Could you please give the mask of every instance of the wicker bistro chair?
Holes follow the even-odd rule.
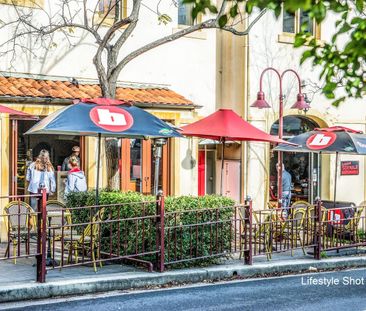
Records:
[[[304,222],[304,227],[305,239],[304,241],[305,245],[313,244],[314,242],[315,230],[319,230],[319,229],[324,232],[326,232],[327,218],[328,213],[327,209],[323,206],[321,206],[321,210],[322,214],[321,219],[322,227],[320,228],[315,228],[315,223],[314,219],[315,215],[315,210],[316,206],[310,205],[311,206],[306,209],[306,212]]]
[[[268,261],[272,258],[272,245],[271,240],[273,235],[272,234],[271,229],[273,229],[273,223],[276,217],[274,211],[267,211],[263,212],[263,211],[258,212],[253,210],[253,221],[254,219],[252,236],[253,250],[254,254],[260,253],[262,251],[261,248],[262,246],[265,253]]]
[[[51,229],[53,227],[50,238],[55,241],[60,241],[62,237],[62,233],[66,237],[71,235],[71,229],[68,225],[72,225],[72,219],[71,214],[64,204],[56,200],[48,200],[46,206],[47,212],[50,217],[49,221],[51,225]],[[65,219],[62,219],[62,215],[63,217]],[[64,227],[62,231],[62,226]]]
[[[92,218],[92,225],[88,224],[83,231],[82,235],[72,235],[68,237],[64,238],[65,248],[68,249],[68,256],[67,263],[70,263],[73,255],[75,259],[75,263],[78,263],[79,257],[79,252],[90,251],[91,259],[93,263],[94,271],[97,272],[95,251],[97,251],[97,259],[100,259],[99,244],[100,243],[99,238],[100,226],[101,226],[99,222],[103,219],[104,212],[104,208],[101,208]],[[102,267],[102,263],[100,261],[100,267]]]
[[[283,224],[281,236],[282,236],[286,247],[286,243],[289,248],[291,248],[291,256],[293,256],[293,249],[297,247],[297,243],[299,240],[304,256],[306,253],[304,247],[305,243],[304,242],[304,223],[305,217],[307,213],[305,208],[293,208],[291,213],[289,217]]]
[[[25,248],[28,255],[29,249],[30,238],[36,236],[35,228],[36,220],[36,214],[33,210],[30,205],[25,202],[21,201],[12,201],[7,204],[4,209],[5,227],[7,231],[8,239],[8,243],[7,248],[5,252],[5,257],[7,257],[9,253],[10,249],[10,244],[14,245],[13,246],[13,256],[16,257],[16,249],[19,243],[25,243]],[[14,262],[16,265],[16,258],[14,258]]]

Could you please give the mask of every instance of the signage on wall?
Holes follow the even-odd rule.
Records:
[[[341,161],[341,175],[359,175],[359,161]]]

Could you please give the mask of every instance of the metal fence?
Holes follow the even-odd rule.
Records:
[[[4,208],[3,212],[0,216],[6,229],[7,242],[6,242],[4,256],[0,256],[0,261],[11,260],[15,263],[18,259],[36,257],[37,277],[37,282],[45,282],[45,262],[44,258],[46,243],[45,226],[46,214],[41,212],[46,207],[47,195],[45,190],[41,190],[40,194],[28,195],[4,196],[0,197],[0,199],[9,201]],[[25,199],[30,199],[36,197],[38,206],[38,211],[34,211],[29,204],[25,203]]]
[[[253,256],[266,255],[267,259],[271,259],[273,254],[288,251],[292,252],[297,249],[301,249],[305,255],[305,248],[313,247],[317,247],[316,240],[316,226],[318,217],[314,206],[306,206],[304,207],[292,207],[288,209],[286,218],[283,209],[272,209],[253,211],[252,237],[251,241],[253,252]]]
[[[93,265],[95,271],[107,261],[127,260],[148,266],[149,271],[153,271],[153,263],[156,267],[160,261],[160,224],[162,205],[163,200],[159,198],[155,201],[135,202],[69,208],[61,207],[53,207],[52,211],[47,211],[49,221],[48,232],[49,247],[47,255],[47,269],[64,268],[83,265]]]
[[[35,212],[21,200],[28,196],[17,196],[15,201],[7,206],[1,216],[6,219],[8,240],[6,250],[0,260],[13,260],[26,257],[37,257],[37,282],[45,282],[47,269],[61,269],[83,265],[90,265],[96,270],[108,261],[132,261],[137,264],[146,265],[148,269],[163,272],[167,266],[182,266],[191,262],[214,260],[220,257],[228,257],[235,254],[247,264],[252,264],[254,256],[266,256],[269,261],[276,253],[288,251],[302,250],[304,254],[312,250],[314,258],[320,259],[323,251],[337,250],[344,248],[366,246],[366,227],[365,206],[325,209],[320,200],[315,205],[295,206],[290,208],[288,217],[284,217],[282,209],[270,209],[253,211],[251,200],[242,205],[215,207],[216,208],[202,207],[190,210],[165,211],[164,198],[161,194],[154,201],[120,203],[104,205],[68,208],[55,201],[46,201],[46,194],[43,190],[41,194],[35,196],[39,198],[38,212]]]
[[[321,238],[319,242],[319,247],[320,251],[327,251],[355,247],[366,246],[366,213],[365,215],[366,207],[364,206],[358,206],[356,207],[350,207],[332,208],[325,210],[321,210],[320,213],[326,214],[320,218],[322,218],[319,224]]]
[[[238,253],[244,256],[247,263],[251,263],[249,236],[251,232],[250,227],[250,219],[251,203],[246,205],[242,205],[223,207],[176,211],[165,213],[164,243],[165,247],[164,265],[181,264],[187,262],[219,257],[226,256]]]

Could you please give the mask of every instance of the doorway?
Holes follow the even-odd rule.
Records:
[[[10,166],[11,170],[10,175],[10,193],[13,195],[22,195],[26,194],[27,183],[25,178],[27,168],[36,158],[41,150],[44,149],[48,150],[50,154],[50,160],[56,170],[61,170],[61,165],[65,158],[71,154],[73,146],[79,146],[81,147],[81,154],[83,154],[84,149],[82,145],[80,146],[81,141],[80,136],[52,135],[25,135],[23,134],[39,121],[32,120],[12,120],[11,124],[10,139],[11,149]]]
[[[199,150],[198,161],[198,196],[202,196],[206,194],[215,194],[216,186],[216,169],[215,171],[216,165],[216,150],[209,149],[205,148]]]
[[[155,165],[154,150],[154,145],[151,140],[135,139],[120,139],[119,166],[120,186],[120,190],[125,191],[133,191],[140,192],[144,194],[149,194],[153,193],[154,181],[154,169]],[[162,148],[162,156],[160,160],[159,173],[159,181],[158,188],[163,190],[164,195],[170,195],[170,184],[169,180],[170,172],[170,140],[168,139],[166,144]]]
[[[291,193],[292,191],[292,201],[304,200],[313,203],[316,197],[320,195],[321,165],[321,157],[319,154],[307,153],[283,152],[283,163],[287,171],[291,174],[292,180]],[[287,140],[292,137],[306,132],[311,131],[321,126],[309,118],[302,116],[285,116],[283,122],[283,139]],[[278,153],[272,151],[274,145],[271,145],[270,164],[270,187],[269,191],[271,200],[277,200],[277,175],[276,164],[278,161]],[[272,125],[270,133],[272,135],[278,135],[278,130],[279,124],[278,121]]]

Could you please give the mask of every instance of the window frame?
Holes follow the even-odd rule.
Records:
[[[197,17],[193,22],[191,25],[183,24],[179,23],[179,9],[181,5],[185,6],[186,7],[190,5],[188,4],[182,4],[181,1],[183,0],[178,0],[177,15],[177,22],[178,28],[185,28],[193,26],[202,22],[202,13],[199,13]]]
[[[100,3],[98,3],[98,6],[95,12],[96,22],[99,23],[103,21],[102,26],[112,26],[114,23],[115,17],[113,16],[106,16],[105,18],[104,11],[99,11],[99,7]],[[128,17],[128,0],[121,0],[120,19],[124,19]],[[109,1],[107,0],[98,0],[101,1]],[[107,6],[103,5],[104,8]],[[111,1],[113,0],[108,0]]]
[[[282,30],[281,34],[278,35],[278,41],[281,43],[286,43],[293,44],[295,39],[295,35],[300,32],[301,28],[301,22],[300,24],[301,16],[301,11],[299,8],[294,14],[294,33],[288,32],[283,31],[283,24],[284,10],[282,10],[282,22],[281,26]],[[312,19],[313,27],[313,32],[311,36],[311,38],[315,38],[317,40],[321,40],[321,25],[317,23],[316,22],[314,18]]]
[[[19,7],[33,8],[35,9],[44,7],[44,0],[0,0],[0,5],[13,5]]]

